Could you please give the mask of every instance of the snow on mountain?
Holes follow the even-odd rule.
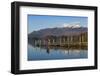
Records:
[[[80,28],[82,26],[78,23],[74,23],[72,24],[63,24],[63,27],[68,28]]]

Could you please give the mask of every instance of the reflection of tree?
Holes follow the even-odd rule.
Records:
[[[47,54],[51,54],[49,53],[53,50],[54,51],[60,51],[65,54],[69,54],[73,51],[74,53],[74,50],[87,50],[87,47],[81,48],[77,47],[79,48],[75,47],[71,47],[69,48],[62,46],[35,46],[33,42],[34,41],[29,41],[29,43],[34,49],[36,47],[41,49],[45,49]],[[37,51],[38,51],[38,50],[37,49]]]

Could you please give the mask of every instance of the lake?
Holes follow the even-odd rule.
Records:
[[[44,47],[40,47],[34,46],[30,44],[28,44],[28,61],[39,60],[51,60],[64,59],[81,59],[88,58],[88,50],[86,49],[70,49],[72,48],[69,49],[61,47],[62,48],[56,47],[49,47],[51,48],[47,47],[49,48]]]

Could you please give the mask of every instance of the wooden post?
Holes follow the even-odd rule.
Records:
[[[65,46],[65,37],[63,37],[63,42]]]
[[[50,45],[50,39],[48,39],[48,45]]]
[[[53,38],[53,46],[55,41]]]
[[[68,45],[67,43],[68,47],[69,49],[69,35],[67,41],[68,41]]]
[[[79,36],[80,40],[80,45],[79,43],[80,47],[81,49],[81,43],[82,39],[80,34]]]
[[[61,41],[62,40],[60,36],[59,40],[60,39],[59,41],[60,43],[59,43],[61,47]]]

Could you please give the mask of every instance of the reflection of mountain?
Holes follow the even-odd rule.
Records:
[[[72,28],[64,27],[66,28],[52,28],[42,29],[38,31],[34,31],[27,36],[30,38],[35,38],[33,37],[39,38],[43,38],[47,36],[57,36],[55,37],[63,36],[67,36],[78,35],[82,33],[87,32],[87,28],[86,27]]]
[[[80,59],[87,58],[88,58],[88,51],[87,50],[77,49],[73,50],[75,49],[68,49],[70,50],[66,49],[60,49],[60,47],[56,48],[56,51],[54,46],[54,48],[51,48],[47,47],[49,48],[41,47],[37,47],[36,45],[36,48],[33,44],[32,47],[29,43],[28,48],[28,59],[29,61],[36,60],[52,60],[65,59],[77,59],[82,58]]]

